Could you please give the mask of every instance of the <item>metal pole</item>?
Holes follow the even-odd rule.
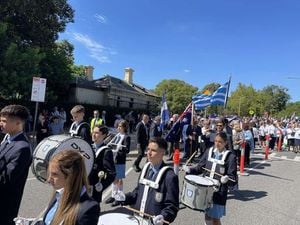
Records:
[[[33,146],[35,147],[37,143],[36,142],[36,123],[37,119],[38,107],[39,102],[36,102],[35,113],[34,117],[33,132]]]

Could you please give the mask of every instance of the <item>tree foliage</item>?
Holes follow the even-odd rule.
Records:
[[[173,113],[182,113],[187,105],[191,102],[192,96],[192,95],[196,93],[197,89],[197,88],[180,80],[172,79],[168,80],[163,80],[157,85],[155,89],[155,93],[161,97],[163,93],[166,93],[166,98],[169,110]]]
[[[39,76],[47,78],[47,87],[49,100],[56,100],[62,93],[64,97],[66,82],[70,81],[71,73],[71,66],[73,63],[73,46],[65,41],[57,42],[59,32],[65,31],[66,24],[73,21],[73,11],[66,0],[51,0],[47,1],[39,0],[32,0],[28,1],[20,0],[2,0],[0,4],[0,95],[10,99],[20,99],[29,100],[31,91],[32,77]]]

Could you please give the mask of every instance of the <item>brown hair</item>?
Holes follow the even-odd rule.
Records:
[[[61,201],[53,219],[50,225],[59,225],[63,221],[64,224],[75,225],[79,208],[80,197],[83,186],[84,186],[88,189],[89,188],[88,183],[84,160],[80,153],[78,151],[70,150],[66,150],[58,153],[50,160],[50,163],[57,163],[59,168],[66,178],[66,182],[64,186],[64,190],[62,194]]]
[[[122,120],[119,122],[119,126],[123,127],[124,128],[124,132],[127,133],[128,129],[128,122],[126,120]]]

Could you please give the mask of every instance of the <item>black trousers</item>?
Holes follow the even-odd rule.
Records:
[[[148,145],[144,145],[140,144],[138,149],[136,150],[138,150],[138,154],[136,159],[134,163],[134,166],[135,164],[138,168],[139,166],[139,165],[143,157],[144,157],[147,146]]]

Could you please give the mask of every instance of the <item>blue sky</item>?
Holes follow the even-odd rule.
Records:
[[[125,66],[135,69],[133,81],[152,90],[162,79],[177,79],[182,80],[201,89],[210,82],[224,83],[232,76],[231,91],[235,90],[238,83],[251,84],[257,90],[272,84],[287,87],[293,101],[300,101],[300,62],[300,1],[296,0],[176,0],[94,0],[87,1],[78,0],[69,1],[75,12],[75,22],[68,25],[66,30],[59,38],[69,40],[74,46],[75,63],[79,65],[92,65],[95,69],[93,78],[100,78],[106,73],[123,79]]]

